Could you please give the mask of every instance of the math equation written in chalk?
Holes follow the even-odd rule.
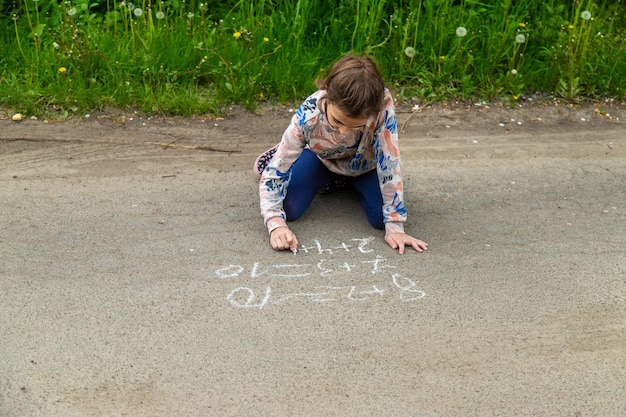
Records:
[[[338,245],[325,246],[318,240],[313,240],[313,245],[299,245],[297,256],[289,257],[289,262],[280,263],[262,262],[254,262],[250,265],[227,265],[215,270],[215,274],[219,279],[237,282],[245,281],[242,285],[234,287],[225,297],[230,305],[237,308],[260,309],[290,302],[328,303],[335,302],[368,302],[392,298],[402,302],[414,302],[422,299],[427,295],[408,274],[401,272],[385,258],[377,254],[371,245],[375,237],[351,239]],[[323,285],[311,285],[299,291],[286,291],[280,289],[287,280],[291,289],[297,279],[299,284],[314,281],[319,281],[322,277],[327,283]],[[338,285],[337,281],[351,275],[358,275],[364,282],[357,285]],[[346,252],[351,253],[347,261],[345,257]]]

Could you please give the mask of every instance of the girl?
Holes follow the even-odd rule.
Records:
[[[334,64],[325,79],[316,81],[318,90],[306,99],[294,115],[279,144],[262,154],[255,162],[254,169],[258,176],[261,212],[270,235],[270,244],[276,250],[288,249],[296,253],[299,244],[286,222],[298,219],[306,210],[317,193],[344,186],[353,188],[359,195],[361,204],[372,226],[385,232],[385,241],[402,255],[406,245],[418,252],[426,251],[428,244],[404,233],[404,223],[406,219],[395,113],[393,101],[374,62],[369,58],[346,54]]]

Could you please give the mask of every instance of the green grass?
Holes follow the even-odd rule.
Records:
[[[256,1],[138,0],[134,3],[111,0],[73,0],[60,3],[46,0],[0,0],[0,104],[31,115],[80,113],[109,106],[138,109],[149,113],[176,114],[219,113],[226,105],[241,104],[253,110],[262,101],[297,102],[314,90],[313,79],[323,76],[329,65],[347,50],[370,54],[380,65],[388,84],[400,98],[416,97],[423,102],[463,99],[502,100],[514,102],[525,94],[537,91],[567,100],[604,97],[626,98],[626,5],[624,0],[498,0],[494,1],[464,0],[338,0],[333,6],[309,0]]]

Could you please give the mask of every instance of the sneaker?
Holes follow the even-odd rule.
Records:
[[[258,180],[260,178],[262,173],[266,167],[272,159],[278,148],[278,144],[273,147],[262,153],[255,161],[253,167],[253,171]]]

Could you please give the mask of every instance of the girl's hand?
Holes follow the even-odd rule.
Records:
[[[273,249],[278,250],[284,250],[288,249],[292,251],[297,250],[298,244],[297,238],[293,232],[289,228],[285,226],[281,226],[273,230],[270,235],[270,243]]]
[[[409,246],[413,248],[416,252],[422,252],[428,249],[428,244],[420,240],[414,238],[404,233],[387,233],[385,236],[385,240],[389,245],[392,249],[398,249],[400,255],[404,253],[405,246]]]

